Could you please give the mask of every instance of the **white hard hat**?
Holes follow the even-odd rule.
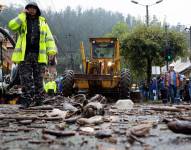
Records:
[[[173,63],[168,66],[170,67],[174,67],[174,64]]]

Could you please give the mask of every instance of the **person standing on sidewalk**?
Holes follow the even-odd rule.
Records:
[[[175,65],[171,64],[168,66],[170,67],[168,72],[167,73],[165,77],[165,81],[166,85],[168,88],[169,97],[171,101],[172,104],[177,103],[178,103],[177,98],[177,88],[179,87],[180,83],[180,79],[179,74],[174,70],[174,66]]]
[[[12,55],[12,61],[18,64],[19,73],[22,89],[22,94],[20,98],[19,102],[24,108],[29,107],[32,102],[35,102],[35,105],[41,105],[44,96],[43,91],[43,74],[45,70],[45,67],[48,61],[53,61],[56,54],[57,54],[57,50],[54,39],[45,18],[41,16],[41,12],[36,2],[31,2],[26,5],[24,10],[15,18],[9,22],[8,27],[13,31],[18,33],[18,37],[16,45],[14,51]]]
[[[189,77],[189,84],[188,82],[189,94],[190,98],[189,102],[191,105],[191,77]]]
[[[162,100],[163,104],[166,104],[168,101],[168,91],[165,85],[165,79],[164,75],[161,75],[160,79],[159,80],[159,88],[161,97],[160,97]]]

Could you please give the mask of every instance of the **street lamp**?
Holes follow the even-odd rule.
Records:
[[[189,48],[191,51],[191,26],[188,28],[187,26],[184,30],[189,32]]]
[[[147,5],[139,3],[139,2],[132,0],[131,1],[132,3],[137,4],[143,6],[147,7],[146,8],[146,25],[149,26],[149,14],[148,7],[154,5],[161,3],[163,0],[156,1],[155,3],[151,4],[148,5],[147,3]]]

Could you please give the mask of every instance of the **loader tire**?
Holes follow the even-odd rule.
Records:
[[[73,70],[66,70],[63,75],[63,81],[62,79],[63,88],[62,93],[63,91],[63,96],[68,97],[66,96],[71,96],[72,95],[74,91],[73,87],[74,83],[74,74]]]
[[[119,95],[121,99],[125,99],[130,98],[130,85],[131,81],[130,72],[128,69],[122,69],[121,73],[121,77],[119,85]]]

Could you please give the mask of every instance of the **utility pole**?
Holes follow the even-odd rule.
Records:
[[[71,58],[71,67],[73,71],[74,69],[74,65],[73,52],[71,48],[72,47],[71,42],[71,34],[69,34],[70,46]]]
[[[187,26],[184,30],[189,32],[189,48],[191,52],[191,25],[188,29]]]
[[[148,28],[149,24],[149,12],[148,7],[150,6],[146,5],[146,24]]]
[[[72,35],[70,33],[68,34],[64,37],[68,38],[69,42],[69,48],[67,52],[70,54],[70,64],[71,62],[70,66],[73,71],[74,69],[74,65],[73,52],[71,42],[71,37]]]
[[[145,6],[146,8],[146,24],[148,28],[149,24],[149,12],[148,8],[151,6],[161,3],[163,0],[159,0],[154,3],[150,4],[145,4],[147,5],[139,3],[138,1],[132,0],[131,1],[131,2],[138,5]]]
[[[69,32],[68,37],[69,35],[69,45],[70,49],[69,50],[71,54],[71,69],[74,70],[74,64],[73,57],[73,53],[71,49],[71,34]]]
[[[189,48],[191,51],[191,26],[188,28],[189,32]]]
[[[166,51],[168,49],[168,34],[167,35],[168,25],[165,25],[165,53],[166,53]],[[166,60],[166,70],[168,71],[168,60]],[[166,54],[165,54],[166,55]]]

